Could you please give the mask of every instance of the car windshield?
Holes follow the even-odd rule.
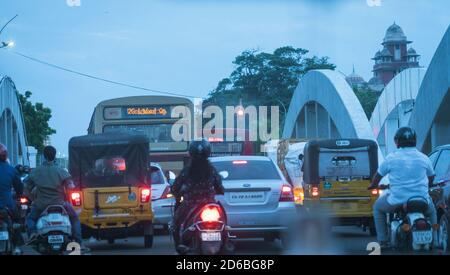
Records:
[[[150,173],[149,178],[150,178],[150,182],[152,185],[159,184],[164,184],[165,182],[164,176],[163,172],[159,169],[155,167],[151,167],[150,169]]]
[[[259,160],[236,160],[234,161],[222,161],[212,162],[212,164],[220,174],[224,180],[256,180],[260,179],[271,180],[277,180],[281,178],[275,166],[271,161]]]

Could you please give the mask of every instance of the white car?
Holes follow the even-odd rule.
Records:
[[[261,237],[267,240],[272,241],[279,237],[283,241],[288,239],[283,238],[288,231],[290,223],[294,220],[297,214],[292,187],[284,177],[281,171],[273,162],[269,157],[255,156],[231,156],[227,157],[216,157],[210,158],[211,163],[222,177],[225,190],[225,194],[216,197],[225,209],[228,219],[229,232],[239,238],[246,238]]]
[[[170,191],[170,186],[166,178],[160,165],[156,163],[151,163],[150,165],[149,178],[151,183],[152,193],[151,191],[152,201],[152,207],[154,215],[153,224],[155,229],[168,229],[168,224],[172,218],[172,207],[175,203],[175,200]]]

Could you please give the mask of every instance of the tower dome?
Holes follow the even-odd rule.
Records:
[[[409,43],[409,41],[407,41],[407,38],[403,31],[401,27],[394,22],[394,24],[389,27],[386,32],[385,36],[383,40],[383,43],[396,42],[404,42]]]

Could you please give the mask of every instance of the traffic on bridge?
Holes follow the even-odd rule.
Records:
[[[416,14],[396,14],[401,2],[421,14],[425,6],[403,0],[393,3],[381,1],[355,1],[351,4],[300,3],[216,3],[212,4],[150,3],[133,4],[122,1],[101,5],[78,0],[64,1],[59,5],[32,3],[36,13],[31,14],[25,1],[6,0],[0,7],[0,194],[0,255],[437,255],[450,255],[450,27],[442,28],[442,23],[450,4],[443,0],[437,6],[425,5],[437,17],[417,25],[408,20]],[[418,40],[431,29],[430,41],[419,41],[420,57],[397,20]],[[301,39],[290,34],[311,17],[302,10],[312,13],[318,10],[320,19],[306,24]],[[351,42],[335,37],[338,33],[351,31],[355,28]],[[372,78],[367,82],[355,70],[355,62]],[[368,56],[377,46],[372,43],[382,37],[382,49]],[[218,10],[228,13],[234,19],[227,22]],[[360,30],[359,23],[371,29],[369,34]],[[330,21],[330,6],[338,14]],[[301,43],[319,56],[299,47]],[[151,89],[146,86],[163,87],[168,89]],[[346,76],[342,70],[354,70]],[[374,20],[369,25],[366,16]]]

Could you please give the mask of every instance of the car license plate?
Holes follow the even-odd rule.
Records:
[[[48,236],[48,243],[51,244],[59,244],[64,242],[64,236],[62,235],[52,235]]]
[[[414,231],[413,234],[413,242],[417,244],[428,244],[432,242],[432,232],[430,231]]]
[[[213,241],[221,241],[221,232],[202,232],[201,235],[202,241],[208,242]]]
[[[1,231],[0,234],[0,241],[4,241],[9,239],[9,232],[7,231]]]
[[[231,192],[230,195],[230,202],[233,203],[260,203],[265,201],[265,193],[263,192]]]

